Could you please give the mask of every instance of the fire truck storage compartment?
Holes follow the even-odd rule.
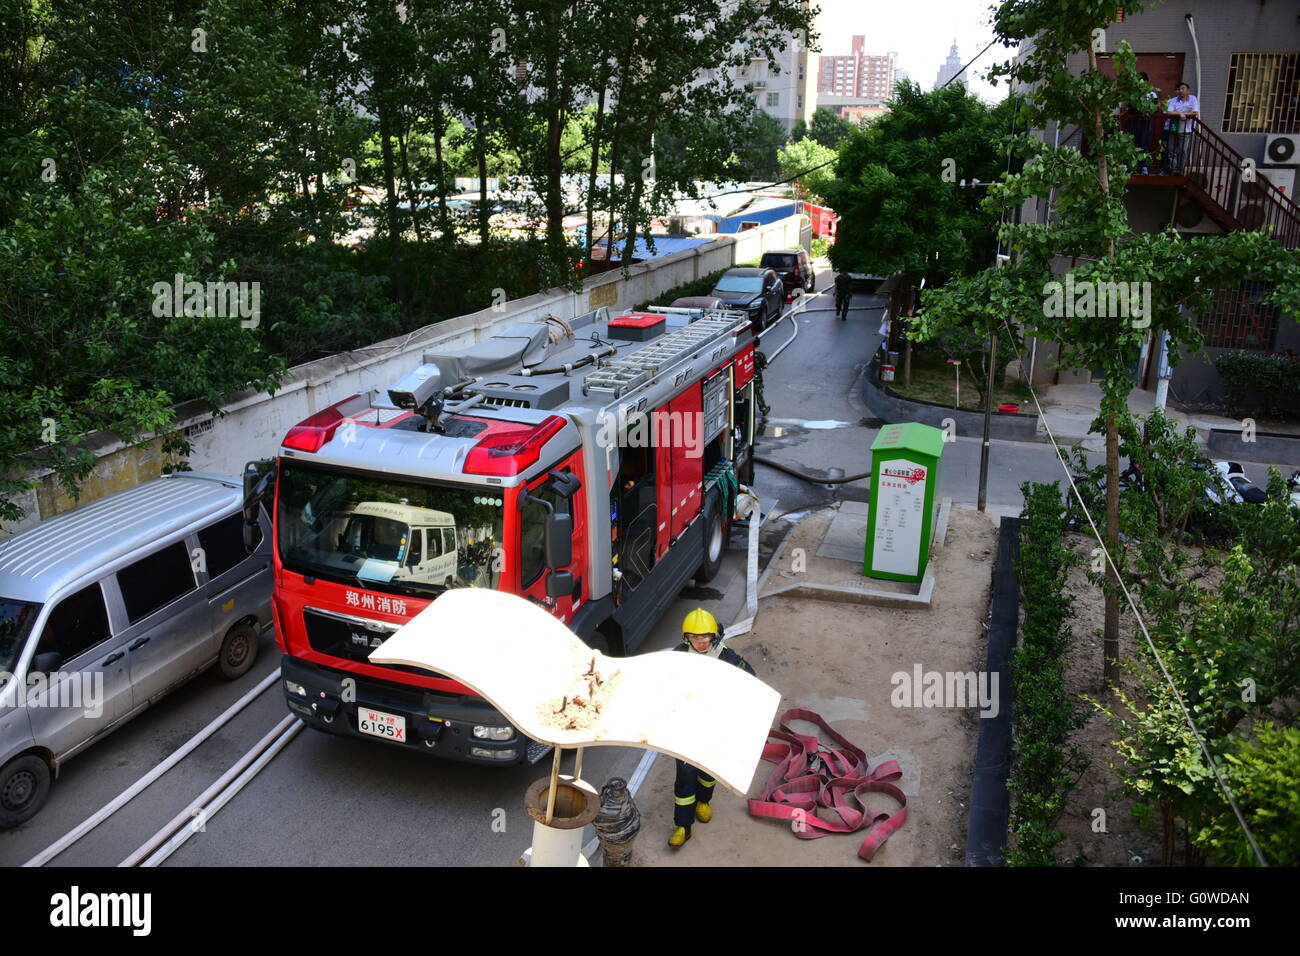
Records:
[[[666,424],[655,426],[656,452],[659,492],[657,498],[659,509],[656,542],[656,560],[666,552],[671,541],[677,538],[699,511],[702,502],[703,446],[699,431],[702,408],[701,384],[695,383],[658,410],[659,415],[666,415]],[[661,442],[666,436],[668,440],[666,448]]]
[[[647,341],[664,333],[667,327],[666,315],[650,313],[629,313],[610,320],[608,324],[608,338],[627,341]]]
[[[652,447],[620,447],[620,465],[617,481],[612,491],[615,517],[612,550],[618,557],[617,565],[623,576],[621,585],[628,590],[635,589],[649,574],[654,565],[657,517],[655,455]]]

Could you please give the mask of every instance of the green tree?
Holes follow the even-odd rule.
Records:
[[[1055,192],[1057,218],[1049,223],[1005,222],[998,235],[1015,250],[1010,267],[949,283],[925,298],[925,334],[937,334],[944,328],[974,324],[994,335],[1014,315],[1024,328],[1059,345],[1060,366],[1103,370],[1100,426],[1106,437],[1106,545],[1117,566],[1123,560],[1119,545],[1119,417],[1132,385],[1130,369],[1145,337],[1169,332],[1172,354],[1198,349],[1202,338],[1190,314],[1205,309],[1216,290],[1233,286],[1261,271],[1279,278],[1278,302],[1294,292],[1297,258],[1263,234],[1242,232],[1183,240],[1172,234],[1132,234],[1124,203],[1125,184],[1139,157],[1133,138],[1119,129],[1117,116],[1123,102],[1148,103],[1131,48],[1122,42],[1113,55],[1114,78],[1100,71],[1092,36],[1118,16],[1118,4],[1101,0],[1081,0],[1063,5],[1055,0],[1006,0],[995,13],[995,34],[1006,46],[1024,46],[1025,54],[996,72],[1025,87],[1025,129],[1043,129],[1050,123],[1083,128],[1090,144],[1087,157],[1076,146],[1051,146],[1028,132],[1016,138],[1018,151],[1028,162],[989,190],[988,210],[1008,212]],[[1129,310],[1059,308],[1061,287],[1052,265],[1058,256],[1084,262],[1073,270],[1076,282],[1100,289],[1118,283],[1151,290],[1149,314],[1134,317]],[[1109,565],[1103,647],[1107,677],[1114,679],[1119,635],[1118,570]],[[1125,16],[1135,16],[1150,4],[1125,3]],[[1082,72],[1074,64],[1078,56],[1087,59]]]
[[[837,154],[832,150],[822,146],[813,140],[808,138],[792,142],[778,150],[779,171],[782,178],[799,177],[794,180],[802,195],[821,200],[828,186],[835,178],[835,162]]]
[[[827,149],[837,150],[854,129],[854,125],[827,107],[818,107],[814,112],[808,131],[809,136]]]
[[[1011,105],[991,108],[956,84],[939,91],[924,92],[913,82],[898,83],[890,112],[863,130],[855,130],[841,146],[836,179],[826,187],[826,199],[841,217],[838,237],[830,257],[836,270],[902,276],[896,300],[904,313],[910,309],[916,287],[923,282],[931,288],[955,276],[969,274],[992,262],[996,249],[996,216],[981,206],[983,188],[962,188],[962,181],[989,182],[1005,171],[1007,159],[999,144],[1010,128]],[[908,321],[904,382],[910,385],[910,341],[914,337]],[[979,342],[988,339],[985,329],[975,329]]]

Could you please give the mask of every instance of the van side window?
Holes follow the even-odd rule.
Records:
[[[121,570],[117,575],[129,622],[133,624],[194,589],[195,583],[190,557],[183,542],[176,542]]]
[[[46,620],[36,653],[56,652],[67,662],[109,638],[109,628],[106,610],[100,586],[93,584],[60,601]]]
[[[406,565],[413,567],[419,565],[423,561],[422,552],[422,544],[424,533],[423,529],[417,529],[410,530]]]
[[[443,553],[441,536],[438,529],[427,529],[421,533],[428,534],[428,547],[427,551],[429,559],[441,557]]]
[[[203,550],[207,570],[210,579],[214,579],[248,558],[243,541],[243,522],[242,513],[236,513],[198,532],[199,545]],[[259,527],[258,534],[259,540],[261,533]]]

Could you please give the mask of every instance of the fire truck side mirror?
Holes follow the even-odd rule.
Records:
[[[551,569],[561,569],[569,566],[572,562],[573,515],[553,513],[547,516],[545,527],[545,557],[547,567]]]
[[[548,573],[546,587],[548,597],[555,599],[572,595],[575,583],[573,572],[553,570]]]
[[[275,472],[273,459],[249,461],[245,466],[243,477],[243,540],[246,551],[251,554],[257,546],[261,538],[259,523],[260,512],[264,502],[274,485]]]

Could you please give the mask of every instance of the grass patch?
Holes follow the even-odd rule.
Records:
[[[911,387],[903,388],[903,356],[900,352],[894,382],[885,383],[895,392],[907,398],[967,409],[982,410],[979,400],[979,392],[967,375],[963,374],[960,391],[960,407],[957,403],[957,385],[954,367],[946,363],[942,355],[913,347]],[[1031,390],[1022,382],[1008,381],[994,390],[994,405],[1011,402],[1024,404],[1032,399]]]

